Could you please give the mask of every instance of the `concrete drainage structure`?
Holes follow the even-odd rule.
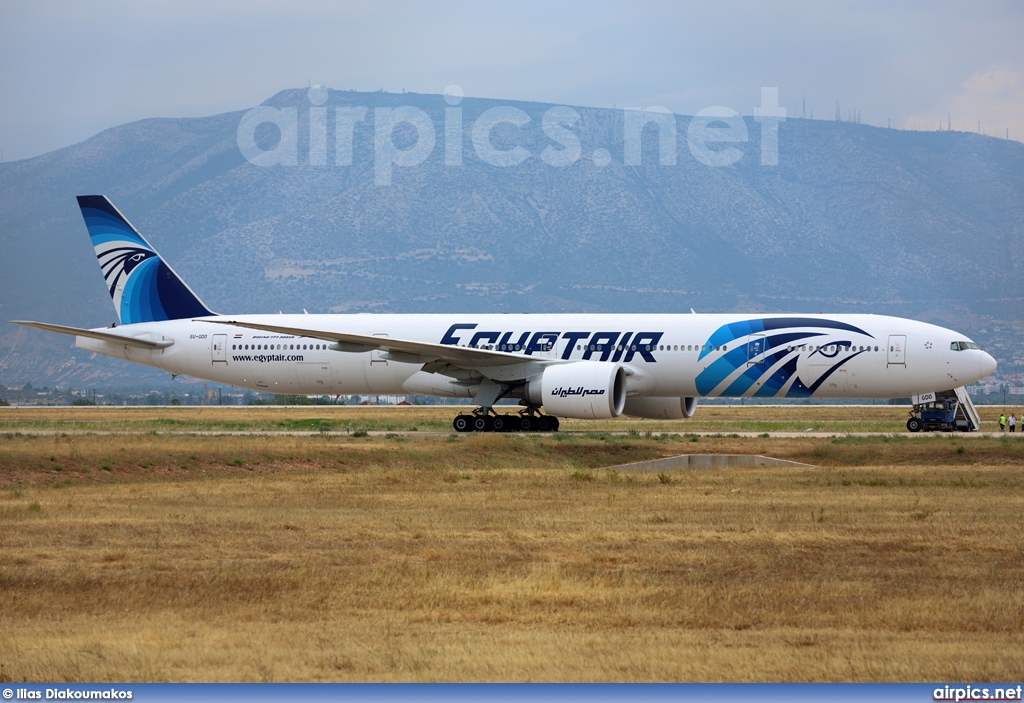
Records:
[[[661,471],[686,469],[693,470],[703,470],[717,468],[727,468],[773,466],[814,467],[812,465],[791,461],[756,455],[706,454],[690,454],[612,466],[606,468],[618,471],[663,472]]]

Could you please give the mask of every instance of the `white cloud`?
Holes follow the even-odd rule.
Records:
[[[981,132],[990,136],[1005,138],[1009,133],[1009,138],[1024,142],[1024,75],[1007,65],[996,65],[975,72],[968,77],[955,92],[946,96],[934,108],[913,113],[906,118],[906,127],[933,130],[941,124],[942,129],[949,127],[956,131]]]

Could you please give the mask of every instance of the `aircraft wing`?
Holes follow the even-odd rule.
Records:
[[[354,334],[343,332],[273,325],[234,320],[195,319],[194,322],[229,325],[270,332],[324,340],[335,343],[334,349],[338,351],[359,353],[374,350],[382,350],[387,352],[386,358],[397,362],[426,364],[437,362],[465,368],[474,368],[504,366],[529,362],[551,363],[556,360],[544,357],[536,358],[514,353],[383,337]]]
[[[65,334],[90,338],[148,349],[162,349],[170,346],[174,343],[173,340],[164,339],[156,340],[145,337],[131,337],[127,335],[110,332],[100,331],[32,321],[16,321],[9,321],[14,324]]]

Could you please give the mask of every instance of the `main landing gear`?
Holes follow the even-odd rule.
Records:
[[[540,414],[536,407],[529,406],[518,414],[495,414],[492,409],[478,409],[470,414],[460,414],[453,421],[453,428],[458,432],[551,432],[558,431],[560,421],[554,416]]]

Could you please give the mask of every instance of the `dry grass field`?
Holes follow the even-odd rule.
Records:
[[[350,421],[361,427],[425,428],[438,418],[372,409],[340,417],[320,408],[301,408],[176,415],[164,409],[75,412],[3,409],[0,428],[0,681],[851,681],[1020,680],[1024,673],[1024,442],[1020,437],[902,436],[812,438],[692,437],[685,422],[647,436],[651,423],[619,424],[639,433],[537,436],[340,435],[220,437],[152,434],[142,422],[176,420],[183,427]],[[683,453],[766,454],[815,466],[650,473],[612,472],[604,466]],[[875,420],[842,409],[785,408],[735,421],[853,424]],[[59,430],[69,422],[137,427],[136,435],[65,435]],[[12,429],[15,422],[56,429],[51,436],[25,436]]]
[[[451,431],[452,417],[469,406],[414,406],[392,407],[362,406],[286,406],[130,407],[105,406],[93,407],[36,407],[0,408],[0,431],[51,429],[69,431],[107,430],[144,432],[201,430],[205,431],[346,430],[363,429],[385,431]],[[718,433],[795,431],[874,432],[904,433],[908,408],[888,405],[843,406],[787,405],[777,407],[755,406],[728,407],[700,405],[694,418],[681,422],[622,418],[605,421],[563,420],[562,428],[568,431],[622,431],[630,428],[661,433],[704,432]],[[985,431],[996,431],[1000,407],[979,406]]]

